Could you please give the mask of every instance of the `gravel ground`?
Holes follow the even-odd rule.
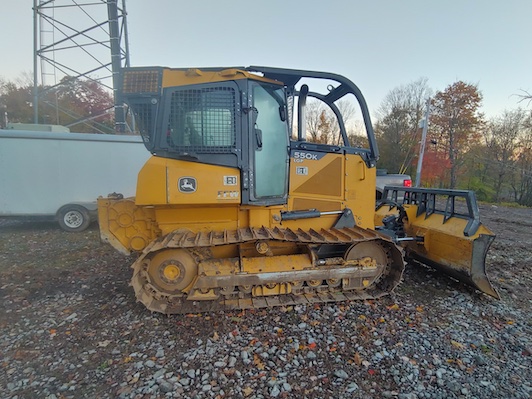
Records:
[[[481,212],[483,220],[498,236],[488,255],[488,274],[503,297],[499,302],[429,269],[407,265],[403,282],[393,295],[380,300],[290,307],[241,312],[192,314],[169,317],[150,313],[136,302],[129,283],[131,258],[124,257],[99,241],[97,225],[80,234],[65,233],[52,223],[0,222],[0,398],[365,398],[530,398],[532,391],[529,369],[531,365],[530,268],[532,261],[532,209],[483,206]]]

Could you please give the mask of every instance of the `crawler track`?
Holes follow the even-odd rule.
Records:
[[[358,228],[327,229],[306,231],[263,227],[200,233],[178,230],[156,240],[147,247],[132,266],[134,271],[132,281],[137,299],[150,310],[167,314],[192,313],[224,310],[260,308],[301,304],[378,298],[391,292],[400,282],[404,267],[401,250],[387,238],[374,231]],[[250,257],[242,248],[262,244],[268,248],[286,245],[290,248],[297,248],[297,252],[278,254],[272,253]],[[238,256],[228,259],[218,258],[212,254],[216,248],[229,249],[229,252],[238,252]],[[251,271],[241,267],[244,262],[266,262],[267,268]],[[291,262],[298,263],[303,259],[309,263],[297,269]]]

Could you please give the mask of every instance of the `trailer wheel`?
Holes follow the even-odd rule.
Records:
[[[82,206],[73,204],[69,204],[64,206],[60,208],[57,214],[60,227],[64,230],[70,232],[80,232],[85,230],[89,226],[91,221],[89,213],[87,209]]]

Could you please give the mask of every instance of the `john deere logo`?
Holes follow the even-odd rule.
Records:
[[[191,177],[183,177],[179,179],[178,184],[178,188],[180,192],[185,193],[192,193],[196,191],[197,187],[197,183],[195,178]]]

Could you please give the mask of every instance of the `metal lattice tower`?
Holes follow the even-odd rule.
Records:
[[[114,106],[106,112],[112,112],[114,107],[115,131],[120,134],[126,131],[125,110],[120,88],[120,68],[129,66],[129,55],[125,0],[34,0],[34,123],[39,123],[39,102],[42,102],[45,94],[56,92],[60,86],[72,80],[82,79],[97,82],[106,89],[113,92]],[[55,103],[56,121],[61,113],[67,113],[76,119],[69,127],[92,121],[102,115],[72,115],[70,111],[61,108]],[[95,129],[103,133],[108,127],[96,125]],[[47,105],[51,105],[48,99]]]

